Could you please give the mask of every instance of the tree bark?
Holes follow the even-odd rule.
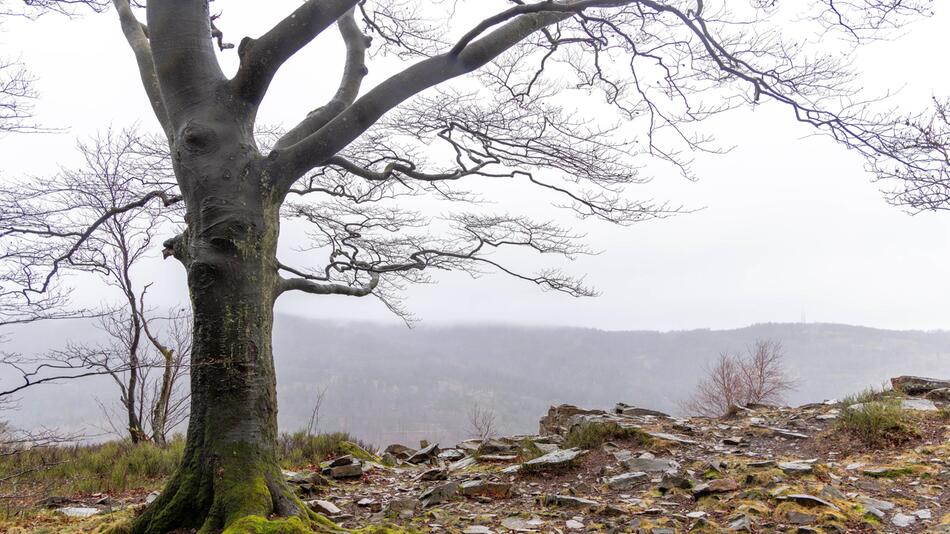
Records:
[[[274,302],[278,293],[276,254],[281,196],[271,190],[267,161],[258,153],[248,126],[250,119],[228,99],[220,97],[180,128],[171,150],[187,208],[187,230],[165,245],[186,267],[193,312],[193,343],[191,355],[191,409],[184,459],[160,497],[134,522],[133,533],[159,534],[179,529],[196,529],[208,533],[233,528],[252,517],[276,516],[307,522],[309,513],[285,483],[276,457],[276,385],[271,343]]]

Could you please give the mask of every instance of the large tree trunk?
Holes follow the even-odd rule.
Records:
[[[276,254],[279,200],[267,187],[261,158],[253,148],[253,141],[216,147],[212,158],[207,149],[210,141],[219,141],[215,133],[184,131],[185,143],[172,149],[177,151],[176,172],[188,174],[183,183],[195,184],[183,192],[187,203],[187,231],[167,244],[186,268],[194,315],[191,379],[191,411],[184,457],[180,467],[157,500],[134,522],[133,533],[163,534],[172,530],[198,528],[202,532],[255,532],[247,523],[275,515],[292,519],[287,523],[294,526],[309,523],[309,512],[287,486],[276,459],[276,385],[271,343],[274,302],[278,292]]]

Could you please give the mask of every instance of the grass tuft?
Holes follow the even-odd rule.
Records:
[[[910,412],[902,407],[900,397],[892,392],[869,389],[861,393],[847,397],[839,405],[841,411],[836,421],[835,430],[851,435],[871,447],[881,447],[901,444],[918,435]]]
[[[615,423],[593,423],[573,428],[565,439],[564,447],[571,448],[594,449],[611,440],[635,440],[643,444],[648,444],[652,439],[638,428],[625,428]]]

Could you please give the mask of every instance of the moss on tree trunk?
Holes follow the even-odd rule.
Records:
[[[311,515],[286,484],[276,457],[277,415],[276,383],[271,342],[274,303],[277,293],[276,247],[278,232],[277,203],[260,184],[266,181],[245,172],[257,168],[252,157],[241,165],[246,179],[231,181],[213,194],[195,195],[188,206],[188,230],[173,244],[175,255],[186,266],[194,316],[194,332],[191,360],[191,412],[183,461],[158,499],[134,522],[133,533],[161,534],[177,529],[197,529],[204,534],[242,526],[244,518],[274,516],[297,519],[293,524],[310,525]],[[218,168],[228,174],[228,161]]]

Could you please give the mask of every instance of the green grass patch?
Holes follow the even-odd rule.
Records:
[[[165,447],[149,443],[132,444],[128,441],[116,441],[93,445],[79,445],[41,448],[0,456],[0,478],[11,477],[0,484],[0,495],[19,497],[0,500],[0,519],[21,513],[49,497],[80,497],[99,493],[115,496],[133,490],[159,490],[181,462],[185,444],[184,436],[177,435]],[[349,454],[364,460],[378,460],[370,451],[369,446],[355,440],[345,433],[309,435],[305,432],[283,433],[278,440],[278,454],[282,467],[293,469],[315,465],[329,458]]]
[[[599,447],[608,441],[615,440],[634,440],[647,445],[652,439],[639,428],[625,428],[615,423],[594,423],[576,427],[565,438],[564,447],[571,448],[593,449]]]
[[[918,432],[913,424],[913,418],[910,412],[902,407],[900,396],[888,391],[867,390],[861,393],[847,397],[840,403],[840,413],[835,424],[835,430],[845,433],[858,439],[869,446],[878,447],[901,444],[917,436]]]

